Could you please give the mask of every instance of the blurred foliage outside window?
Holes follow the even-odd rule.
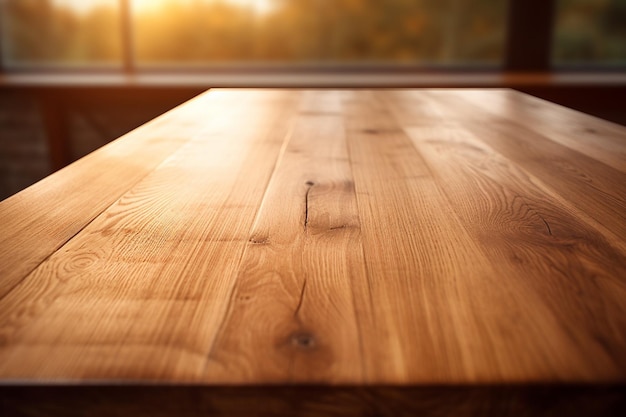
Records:
[[[556,65],[579,64],[589,65],[598,64],[626,64],[626,0],[558,0],[556,18],[555,34],[553,52],[553,61]]]
[[[240,0],[190,0],[186,1],[161,1],[162,7],[154,7],[135,14],[136,54],[139,62],[149,64],[186,62],[190,63],[250,61],[254,62],[339,63],[377,63],[381,62],[430,64],[473,63],[500,63],[503,53],[506,2],[498,0]]]
[[[119,64],[122,55],[121,22],[119,10],[119,0],[85,0],[81,1],[61,0],[4,0],[4,7],[2,11],[3,47],[5,65],[10,66],[14,64],[22,65],[43,64],[60,65],[105,64]]]
[[[132,9],[132,49],[138,67],[179,66],[249,63],[270,64],[343,64],[484,65],[501,65],[504,58],[507,0],[130,0]],[[0,0],[3,7],[1,18],[3,61],[7,67],[37,66],[122,66],[123,47],[120,0]],[[555,65],[626,63],[626,0],[557,0],[553,60]]]
[[[139,66],[182,65],[236,63],[316,64],[320,63],[463,64],[500,64],[504,53],[506,1],[498,0],[131,0],[133,29],[133,50]],[[5,0],[3,27],[5,61],[8,65],[121,64],[122,47],[119,0]]]

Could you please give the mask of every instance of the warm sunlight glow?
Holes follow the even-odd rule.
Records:
[[[202,3],[218,3],[220,2],[234,4],[251,9],[258,13],[266,13],[272,9],[272,4],[273,0],[132,0],[133,9],[137,12],[159,9],[168,3],[190,4],[199,2]],[[81,0],[74,0],[74,3],[79,3]]]
[[[227,63],[247,63],[281,65],[319,63],[334,65],[343,63],[424,65],[475,62],[491,64],[501,61],[504,41],[506,2],[495,0],[438,1],[434,0],[28,0],[0,0],[4,6],[2,18],[11,24],[1,25],[8,37],[2,49],[8,62],[29,63],[45,62],[76,63],[119,63],[123,58],[124,45],[130,45],[134,60],[139,66],[208,65]]]
[[[204,3],[217,3],[221,2],[235,4],[242,7],[246,7],[251,9],[258,13],[266,13],[271,11],[273,0],[131,0],[133,10],[140,13],[146,11],[158,10],[160,8],[169,3],[190,4],[199,2]],[[79,13],[85,13],[99,6],[107,5],[110,6],[117,6],[120,0],[53,0],[53,4],[68,7]]]
[[[60,6],[64,6],[72,9],[80,13],[86,13],[97,7],[102,6],[116,6],[119,4],[119,0],[91,0],[87,1],[83,0],[53,0],[52,4]]]

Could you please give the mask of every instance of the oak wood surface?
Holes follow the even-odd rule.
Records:
[[[16,415],[52,414],[72,405],[70,391],[81,397],[80,386],[128,385],[149,402],[160,392],[153,386],[232,387],[249,387],[247,407],[210,392],[203,409],[234,415],[253,410],[275,416],[282,408],[258,399],[274,395],[302,412],[310,394],[290,392],[289,387],[314,385],[338,405],[332,415],[361,415],[355,402],[371,403],[371,411],[390,398],[422,398],[404,410],[442,415],[480,415],[486,403],[499,404],[492,415],[535,415],[543,387],[564,401],[548,412],[608,415],[626,409],[623,386],[626,382],[626,128],[509,90],[211,90],[0,204],[0,405]],[[18,400],[38,394],[41,407]],[[399,415],[396,408],[381,408],[378,415]],[[44,390],[64,388],[58,384],[69,384],[60,396]],[[458,398],[460,408],[445,404],[447,398]],[[165,390],[172,399],[191,394]],[[93,411],[111,415],[110,409],[96,406]],[[309,415],[323,415],[324,408],[313,408]],[[429,391],[436,400],[422,404]],[[516,393],[498,396],[498,388]],[[116,395],[128,406],[120,387]]]

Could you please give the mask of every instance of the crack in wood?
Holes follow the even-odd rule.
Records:
[[[297,317],[302,306],[305,292],[307,283],[307,279],[305,277],[304,281],[300,294],[297,306],[294,312],[294,318],[298,318]]]
[[[311,181],[308,181],[305,183],[308,187],[305,194],[305,206],[304,227],[304,231],[306,232],[307,230],[309,218],[309,194],[312,188],[315,184]]]
[[[541,215],[540,217],[541,219],[545,225],[548,231],[549,235],[553,236],[550,225],[548,223]]]

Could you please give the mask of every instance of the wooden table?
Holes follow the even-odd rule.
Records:
[[[5,415],[369,415],[615,415],[626,410],[626,128],[509,90],[211,90],[0,203],[0,405]]]

